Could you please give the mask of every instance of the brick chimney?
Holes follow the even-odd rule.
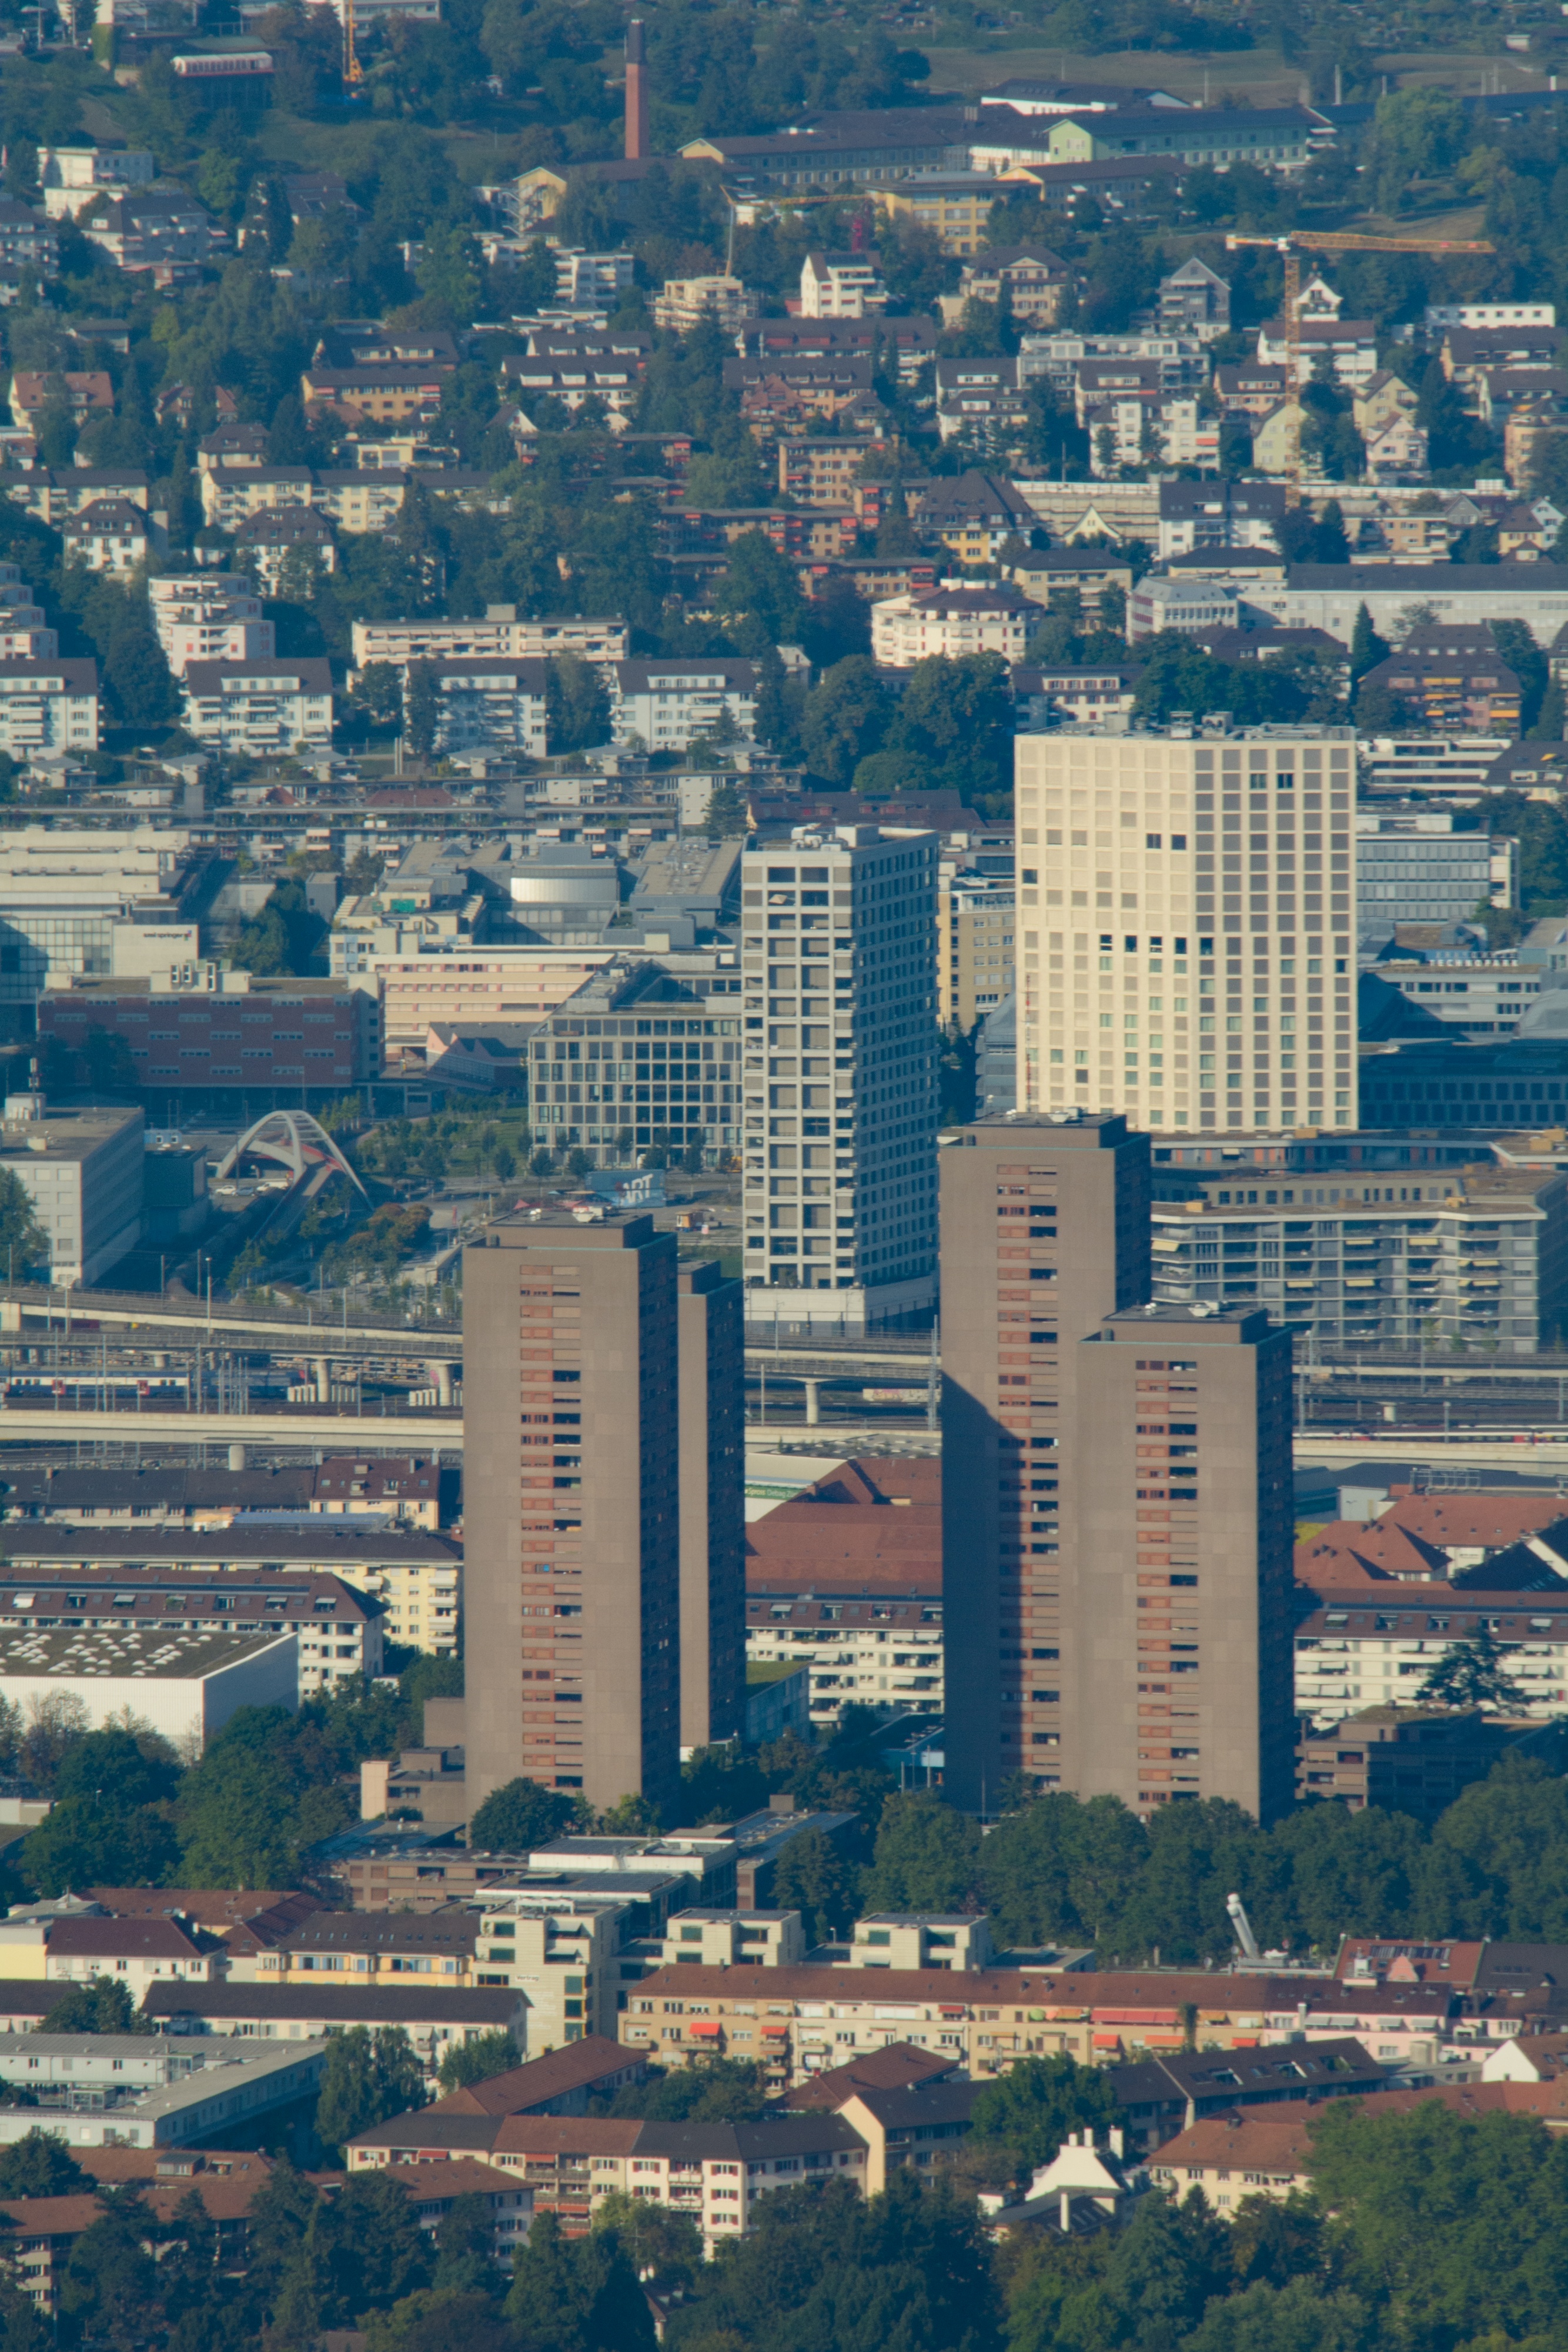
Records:
[[[648,125],[647,97],[644,80],[644,45],[643,19],[633,17],[628,23],[625,39],[625,105],[624,152],[626,160],[643,160],[648,153]]]

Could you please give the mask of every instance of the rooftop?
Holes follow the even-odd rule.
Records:
[[[281,1626],[250,1633],[216,1625],[193,1625],[142,1633],[131,1622],[99,1632],[80,1624],[58,1631],[25,1633],[0,1642],[0,1673],[11,1680],[91,1677],[148,1679],[166,1681],[198,1680],[264,1654],[282,1642],[294,1642],[293,1631]]]

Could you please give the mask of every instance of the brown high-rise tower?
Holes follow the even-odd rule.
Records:
[[[1290,1339],[1261,1317],[1145,1307],[1150,1286],[1149,1143],[1115,1113],[1055,1119],[1024,1115],[977,1121],[941,1153],[946,1789],[960,1806],[990,1809],[1011,1775],[1085,1797],[1112,1792],[1140,1811],[1183,1794],[1229,1797],[1268,1821],[1291,1802],[1292,1732],[1288,1612],[1291,1582]]]
[[[625,38],[625,111],[624,152],[626,160],[642,160],[648,154],[648,110],[645,82],[644,29],[643,20],[634,16],[628,23]]]
[[[553,1212],[497,1225],[465,1258],[466,1748],[471,1802],[520,1774],[607,1808],[630,1792],[665,1805],[678,1790],[680,1549],[676,1242],[643,1215],[588,1226]]]
[[[681,1744],[684,1751],[733,1737],[744,1728],[746,1686],[744,1287],[710,1260],[680,1268],[678,1276],[681,1582]]]

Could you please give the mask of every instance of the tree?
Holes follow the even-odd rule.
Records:
[[[93,2180],[77,2163],[60,2135],[35,2126],[24,2137],[0,2150],[0,2198],[45,2197],[92,2192]]]
[[[915,1913],[953,1913],[964,1906],[974,1888],[980,1849],[979,1827],[967,1816],[959,1813],[934,1794],[925,1791],[892,1797],[883,1811],[864,1897],[867,1909]]]
[[[614,1805],[601,1813],[597,1825],[600,1834],[632,1836],[655,1835],[663,1826],[658,1810],[649,1799],[640,1793],[628,1793],[622,1796]]]
[[[149,2314],[156,2311],[160,2301],[156,2269],[147,2243],[158,2226],[142,2201],[137,2183],[124,2188],[99,2192],[102,2215],[73,2242],[59,2291],[59,2311],[74,2336],[112,2347],[112,2352],[130,2352],[146,2342]]]
[[[982,2089],[974,2105],[971,2137],[977,2143],[998,2146],[1006,2151],[1020,2178],[1051,2161],[1071,2131],[1110,2126],[1118,2111],[1109,2078],[1102,2069],[1082,2066],[1061,2052],[1048,2058],[1027,2057],[1016,2062],[1006,2074]]]
[[[434,752],[441,718],[440,698],[436,683],[438,673],[436,665],[427,660],[414,660],[408,667],[405,699],[405,727],[411,747],[420,761],[428,761]]]
[[[1462,1710],[1491,1707],[1521,1710],[1528,1702],[1524,1690],[1507,1672],[1502,1654],[1490,1628],[1484,1626],[1471,1640],[1452,1643],[1426,1676],[1416,1696],[1420,1701]]]
[[[1504,661],[1513,669],[1521,683],[1520,734],[1527,737],[1538,723],[1550,682],[1549,661],[1527,623],[1509,618],[1491,622],[1491,635]]]
[[[448,2093],[515,2069],[520,2063],[520,2054],[509,2032],[502,2030],[470,2035],[465,2042],[452,2045],[443,2057],[439,2070],[439,2083],[443,2093]]]
[[[70,2034],[125,2034],[153,2032],[151,2022],[138,2017],[128,1985],[99,1975],[88,1983],[73,1985],[47,2014],[39,2030],[46,2033]]]
[[[136,623],[120,626],[110,641],[104,666],[105,682],[111,703],[124,723],[133,727],[158,727],[177,719],[180,709],[179,692],[156,635],[145,624]]]
[[[36,1218],[32,1199],[13,1170],[0,1170],[0,1252],[8,1266],[21,1273],[33,1266],[48,1263],[50,1255],[49,1241]]]
[[[402,679],[397,666],[389,662],[371,662],[361,670],[356,697],[375,721],[392,724],[401,717],[402,698]],[[362,848],[348,869],[345,878],[350,888],[362,895],[373,890],[385,863]],[[369,878],[356,878],[356,867],[374,867]]]
[[[807,698],[801,730],[803,753],[812,772],[830,784],[847,789],[861,761],[880,747],[891,715],[888,698],[873,663],[864,656],[851,656],[829,668]]]
[[[546,687],[547,744],[551,753],[595,749],[609,742],[612,730],[612,709],[609,696],[595,667],[570,654],[552,657],[548,666]]]
[[[734,778],[726,776],[716,779],[710,792],[704,822],[704,829],[710,843],[716,845],[725,839],[744,835],[747,832],[749,814],[747,797]]]
[[[403,2028],[354,2028],[330,2032],[316,2118],[317,2132],[326,2144],[340,2147],[355,2136],[390,2118],[427,2104],[423,2068]]]
[[[910,670],[899,708],[885,738],[885,749],[912,761],[929,783],[955,790],[971,806],[1011,800],[1012,725],[1006,664],[998,654],[924,658]]]
[[[58,1896],[75,1887],[106,1883],[162,1884],[178,1856],[178,1841],[170,1821],[149,1807],[122,1806],[111,1786],[103,1796],[74,1796],[57,1803],[44,1821],[28,1833],[22,1849],[23,1865],[31,1883],[43,1894]]]
[[[613,2190],[593,2203],[592,2228],[613,2231],[640,2274],[650,2274],[664,2282],[695,2282],[705,2260],[701,2230],[692,2215]]]
[[[494,1790],[476,1810],[468,1826],[471,1850],[523,1853],[559,1834],[574,1817],[573,1801],[562,1794],[548,1790],[528,1777],[519,1777]]]
[[[730,545],[727,565],[713,594],[714,611],[733,625],[731,633],[747,652],[759,655],[765,648],[797,640],[804,623],[806,610],[795,569],[762,531],[751,530],[739,535]]]
[[[749,2059],[711,2058],[661,2074],[655,2068],[649,2081],[628,2085],[614,2095],[608,2111],[612,2117],[633,2116],[657,2122],[747,2122],[759,2120],[767,2111],[768,2095],[760,2067]]]
[[[1363,602],[1358,607],[1354,626],[1350,652],[1350,671],[1352,686],[1356,686],[1366,673],[1389,657],[1392,649],[1388,642],[1374,627],[1367,605]]]
[[[513,2284],[506,2304],[506,2315],[530,2352],[654,2352],[654,2331],[649,2308],[628,2255],[613,2229],[603,2229],[574,2242],[563,2239],[556,2216],[549,2212],[537,2216],[526,2243],[517,2253]]]
[[[773,1900],[777,1908],[800,1911],[808,1945],[847,1933],[860,1911],[862,1873],[835,1840],[818,1831],[810,1831],[791,1840],[775,1865]]]

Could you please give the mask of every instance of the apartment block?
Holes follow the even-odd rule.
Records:
[[[1552,1167],[1478,1165],[1444,1172],[1399,1171],[1420,1180],[1396,1184],[1281,1182],[1215,1189],[1207,1200],[1156,1202],[1153,1221],[1154,1296],[1166,1303],[1208,1302],[1233,1309],[1256,1305],[1318,1345],[1333,1349],[1383,1346],[1408,1352],[1448,1345],[1523,1356],[1558,1344],[1568,1318],[1568,1177]]]
[[[966,1809],[986,1808],[1007,1776],[1024,1770],[1052,1786],[1079,1790],[1090,1771],[1081,1652],[1096,1568],[1073,1539],[1083,1460],[1073,1349],[1107,1316],[1148,1297],[1149,1145],[1116,1113],[1053,1120],[1025,1115],[971,1122],[940,1155],[943,1291],[943,1557],[947,1790]]]
[[[172,673],[181,678],[191,660],[238,662],[275,657],[275,625],[264,617],[262,601],[251,592],[249,582],[237,575],[208,572],[196,576],[153,577],[148,583],[152,625]]]
[[[830,833],[798,828],[787,841],[746,853],[743,862],[743,972],[746,1031],[745,1262],[751,1315],[859,1325],[927,1309],[935,1295],[936,1229],[936,1008],[935,961],[937,835],[852,824]]]
[[[612,738],[617,744],[627,744],[633,737],[650,751],[685,751],[695,740],[727,728],[735,735],[749,738],[754,734],[758,682],[756,665],[749,661],[711,658],[701,660],[616,662],[611,676]]]
[[[1219,732],[1186,728],[1109,739],[1074,729],[1019,739],[1016,750],[1022,1008],[1017,1100],[1024,1109],[1117,1108],[1135,1123],[1178,1132],[1267,1126],[1354,1127],[1357,1108],[1354,947],[1357,912],[1352,825],[1355,741],[1349,729],[1262,728]]]
[[[1011,666],[1023,661],[1029,640],[1040,617],[1039,606],[1013,588],[958,587],[890,598],[873,604],[872,617],[873,653],[879,663],[890,667],[909,668],[932,656],[953,658],[987,652],[997,652]]]
[[[746,1615],[744,1305],[742,1283],[724,1277],[716,1260],[681,1266],[677,1276],[680,1477],[680,1740],[684,1752],[734,1736],[743,1726],[746,1686]]]
[[[514,604],[490,604],[482,619],[423,618],[383,622],[353,622],[351,633],[352,659],[357,669],[374,662],[389,662],[400,667],[415,659],[468,657],[538,658],[570,653],[594,664],[625,659],[628,630],[620,620],[561,617],[533,619],[519,616]]]
[[[1508,1674],[1524,1696],[1510,1715],[1516,1720],[1560,1720],[1568,1716],[1568,1612],[1552,1600],[1562,1582],[1542,1577],[1542,1591],[1456,1589],[1444,1582],[1392,1581],[1387,1587],[1321,1591],[1318,1605],[1294,1628],[1295,1696],[1301,1712],[1317,1728],[1338,1723],[1351,1707],[1419,1708],[1424,1683],[1452,1648],[1491,1634]]]
[[[0,751],[23,762],[37,754],[95,751],[99,744],[99,707],[97,663],[90,659],[42,660],[10,658],[0,660]]]
[[[299,749],[329,750],[333,720],[333,701],[330,666],[326,659],[307,658],[298,660],[199,661],[189,664],[184,676],[184,724],[200,741],[217,744],[225,751],[261,755]]]
[[[939,890],[937,905],[938,933],[937,974],[938,1017],[944,1028],[956,1027],[967,1032],[1013,992],[1016,897],[1012,884],[958,875]]]
[[[65,1286],[91,1283],[135,1245],[141,1234],[143,1202],[144,1120],[141,1108],[74,1105],[68,1109],[46,1109],[40,1097],[13,1096],[5,1098],[4,1124],[0,1126],[0,1162],[28,1197],[36,1222],[46,1237],[49,1281]]]
[[[503,658],[436,657],[404,671],[404,709],[409,711],[415,681],[423,675],[434,693],[436,708],[434,747],[438,755],[485,751],[513,751],[541,759],[546,753],[547,666],[543,661],[508,661]]]
[[[598,1808],[636,1792],[662,1805],[676,1793],[679,1755],[680,1518],[677,1418],[670,1404],[679,1392],[676,1241],[640,1215],[583,1226],[561,1211],[502,1222],[465,1255],[465,1354],[468,1454],[465,1540],[466,1767],[472,1803],[519,1774],[582,1796]]]

